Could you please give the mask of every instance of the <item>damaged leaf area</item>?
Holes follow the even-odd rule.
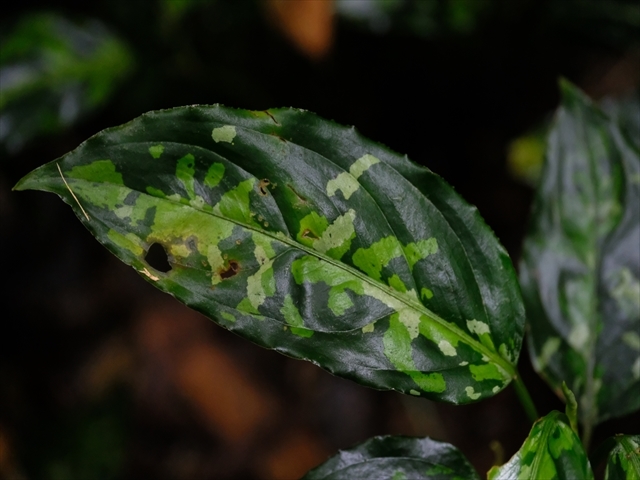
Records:
[[[521,283],[531,325],[530,350],[534,366],[558,393],[564,380],[575,394],[586,443],[589,438],[592,426],[610,417],[624,415],[640,407],[640,295],[640,154],[634,140],[585,97],[576,87],[564,82],[562,86],[563,100],[548,141],[545,169],[534,205],[530,230],[524,244],[521,272]]]
[[[607,441],[612,447],[608,455],[605,476],[605,480],[640,480],[640,435],[616,435]]]
[[[153,284],[227,328],[263,346],[316,364],[331,372],[375,388],[388,389],[454,403],[468,403],[496,394],[513,379],[523,333],[524,311],[511,260],[476,211],[434,173],[344,127],[302,110],[284,109],[256,112],[216,106],[194,106],[148,113],[123,126],[104,130],[65,156],[36,170],[17,183],[16,190],[37,189],[56,193],[72,207],[83,223],[101,243]],[[161,244],[171,268],[159,272],[144,260],[151,244]]]
[[[593,480],[594,476],[586,454],[580,440],[569,424],[567,417],[560,412],[554,411],[536,422],[520,450],[504,465],[492,468],[487,474],[488,480],[521,480],[538,479],[553,480],[558,479]]]

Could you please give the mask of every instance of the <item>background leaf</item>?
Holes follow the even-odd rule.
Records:
[[[521,283],[531,325],[530,348],[533,365],[558,393],[563,380],[578,398],[580,419],[585,426],[585,437],[587,444],[592,425],[609,417],[626,414],[640,407],[637,391],[640,378],[640,249],[640,157],[637,150],[618,127],[572,85],[562,82],[563,101],[549,139],[545,169],[534,206],[530,231],[525,241],[521,271]]]
[[[78,26],[61,15],[49,14],[33,14],[22,19],[9,34],[2,39],[2,49],[0,53],[0,140],[11,153],[17,151],[36,135],[54,132],[73,123],[90,111],[105,103],[117,85],[132,67],[132,56],[127,46],[96,20],[89,20]]]
[[[304,111],[291,109],[253,112],[215,106],[181,108],[149,113],[123,126],[102,131],[69,154],[34,171],[15,187],[19,189],[35,188],[55,192],[71,205],[88,229],[113,252],[160,288],[230,329],[266,347],[313,362],[334,373],[371,386],[457,403],[466,403],[496,394],[513,378],[522,338],[523,307],[510,259],[475,210],[467,204],[437,175],[360,136],[354,129],[340,126]],[[145,253],[154,242],[164,246],[172,270],[160,272],[145,261]]]
[[[421,479],[445,480],[452,479],[479,480],[479,476],[461,452],[452,445],[427,438],[415,438],[396,436],[378,436],[370,439],[354,448],[342,451],[306,475],[302,480],[332,480],[364,478],[371,479],[389,479],[398,480]]]
[[[488,480],[537,479],[549,480],[570,478],[576,480],[593,479],[593,474],[587,456],[577,435],[571,428],[565,415],[556,410],[536,422],[520,450],[504,465],[499,467],[493,467],[488,474]]]
[[[636,480],[640,479],[640,435],[617,435],[612,438],[614,445],[609,454],[607,464],[605,476],[605,480]]]

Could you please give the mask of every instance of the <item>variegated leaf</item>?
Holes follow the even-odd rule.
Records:
[[[616,435],[610,439],[613,444],[609,454],[605,474],[605,480],[640,480],[640,435]]]
[[[534,206],[531,228],[524,245],[521,282],[531,328],[530,350],[534,366],[559,394],[563,380],[576,395],[587,443],[592,425],[609,417],[623,415],[640,407],[640,261],[640,152],[624,132],[572,85],[562,82],[563,100],[548,141],[546,164]]]
[[[376,388],[389,389],[456,403],[466,403],[494,395],[512,380],[521,345],[524,318],[523,305],[510,259],[474,208],[465,203],[440,177],[358,134],[353,128],[343,127],[306,111],[287,109],[253,112],[214,106],[195,106],[148,113],[125,125],[103,131],[57,161],[42,166],[21,180],[15,189],[42,189],[60,194],[96,238],[149,281],[229,329],[261,345],[312,362],[332,372]],[[166,249],[171,269],[165,273],[153,269],[145,260],[145,252],[156,242]]]
[[[529,480],[533,479],[558,480],[564,479],[581,480],[593,480],[593,474],[586,454],[580,440],[569,424],[566,416],[560,412],[554,411],[536,422],[520,450],[505,464],[499,467],[493,467],[488,473],[488,480]]]
[[[395,436],[382,436],[372,438],[354,448],[342,451],[306,475],[302,480],[350,480],[354,479],[383,480],[479,480],[479,476],[461,452],[452,445],[427,438],[415,438]]]

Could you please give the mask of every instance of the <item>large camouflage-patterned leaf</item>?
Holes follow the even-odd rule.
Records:
[[[577,435],[571,428],[565,415],[556,410],[536,422],[520,450],[505,464],[499,467],[493,467],[488,473],[488,480],[527,480],[532,479],[559,480],[563,479],[582,480],[593,479],[593,474],[588,459],[581,442]]]
[[[580,418],[585,428],[585,440],[587,444],[592,425],[609,417],[622,415],[640,407],[640,280],[640,154],[618,127],[574,87],[565,82],[562,86],[563,100],[549,138],[545,170],[534,205],[531,228],[524,245],[521,282],[531,328],[530,349],[534,366],[558,393],[563,380],[578,397]]]
[[[378,436],[370,439],[354,448],[342,451],[308,473],[302,480],[350,480],[355,479],[384,480],[479,480],[479,476],[461,452],[452,445],[427,438],[415,438],[396,436]]]
[[[612,446],[608,458],[605,475],[605,480],[640,480],[640,435],[616,435],[610,439]]]
[[[27,175],[15,188],[46,190],[60,194],[99,241],[157,286],[230,329],[266,347],[310,361],[334,373],[377,388],[390,389],[456,403],[466,403],[496,394],[514,377],[523,329],[523,306],[511,262],[474,207],[469,206],[438,176],[360,135],[352,128],[340,126],[304,111],[288,109],[254,112],[215,106],[196,106],[149,113],[123,126],[102,131],[65,156]],[[145,252],[156,242],[166,249],[172,269],[165,273],[153,269],[145,260]]]

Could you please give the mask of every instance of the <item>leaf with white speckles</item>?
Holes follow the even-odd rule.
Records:
[[[534,479],[557,480],[565,479],[580,480],[593,480],[593,473],[587,457],[579,438],[569,425],[567,417],[560,412],[554,411],[535,423],[528,437],[518,452],[505,464],[499,467],[493,467],[488,473],[488,480],[527,480]]]
[[[42,166],[23,179],[15,188],[48,190],[63,197],[97,239],[150,282],[229,329],[261,345],[297,358],[309,360],[336,374],[376,388],[391,389],[453,403],[467,403],[495,395],[513,379],[523,333],[524,311],[514,271],[508,256],[474,208],[465,203],[440,177],[358,134],[354,129],[340,126],[308,112],[292,109],[252,112],[216,106],[194,106],[149,113],[125,125],[103,131],[57,161]],[[145,254],[154,242],[165,248],[171,270],[161,272],[148,263]]]
[[[427,438],[415,438],[396,436],[383,436],[372,438],[354,448],[342,451],[321,465],[310,471],[302,480],[310,480],[395,479],[448,480],[479,480],[479,476],[461,452],[452,445]]]
[[[623,415],[640,408],[640,336],[640,234],[640,153],[629,137],[578,90],[566,82],[562,82],[563,101],[549,136],[545,168],[534,205],[531,226],[524,245],[521,269],[521,283],[531,325],[530,350],[534,366],[557,392],[564,380],[576,396],[587,443],[593,425],[609,417]]]

